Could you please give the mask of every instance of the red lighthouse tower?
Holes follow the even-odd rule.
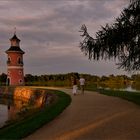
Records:
[[[24,77],[23,62],[23,57],[24,51],[21,50],[19,45],[20,41],[20,38],[19,40],[14,32],[14,36],[10,39],[11,45],[11,46],[6,52],[8,57],[7,64],[7,85],[24,85]]]

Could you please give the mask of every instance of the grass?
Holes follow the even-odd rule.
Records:
[[[138,92],[134,92],[124,91],[112,90],[98,89],[97,92],[98,92],[105,95],[118,97],[132,102],[136,104],[140,105],[140,93]]]
[[[58,96],[58,100],[53,104],[47,107],[46,107],[42,110],[33,114],[33,115],[18,122],[12,125],[5,127],[2,129],[0,129],[0,139],[15,139],[19,139],[23,138],[27,136],[45,124],[49,122],[55,118],[59,114],[69,105],[71,101],[71,97],[63,92],[59,91],[53,90],[54,94],[56,94]]]

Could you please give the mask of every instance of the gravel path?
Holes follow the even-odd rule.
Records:
[[[75,96],[73,96],[70,89],[59,89],[71,95],[72,99],[70,106],[65,109],[62,113],[51,122],[45,125],[34,133],[24,139],[25,140],[139,140],[140,138],[140,106],[138,106],[130,102],[114,97],[107,96],[99,94],[95,92],[92,92],[86,91],[84,95],[79,94]]]

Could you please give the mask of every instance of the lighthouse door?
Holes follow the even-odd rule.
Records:
[[[7,78],[7,86],[11,85],[10,84],[10,78]]]

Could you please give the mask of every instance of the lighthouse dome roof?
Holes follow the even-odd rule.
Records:
[[[6,53],[11,52],[18,52],[24,54],[25,52],[19,47],[13,46],[15,47],[11,46],[6,52]]]
[[[20,40],[16,35],[15,33],[12,38],[9,40],[15,40],[20,41]]]

